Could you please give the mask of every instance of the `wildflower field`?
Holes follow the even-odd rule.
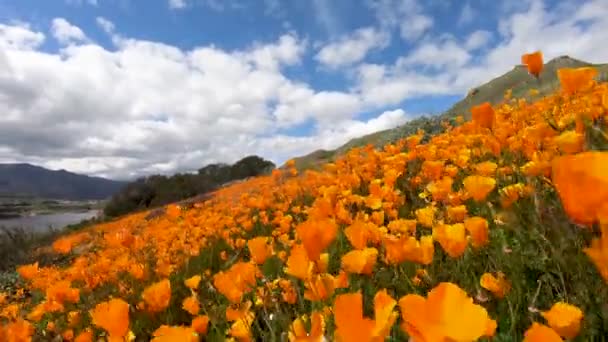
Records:
[[[60,238],[51,245],[55,253],[65,256],[61,264],[19,266],[19,288],[0,295],[0,341],[201,341],[323,341],[472,341],[476,340],[519,341],[604,340],[608,334],[608,156],[607,147],[608,83],[596,84],[594,68],[558,70],[562,90],[532,103],[506,95],[502,104],[493,107],[488,103],[472,108],[470,122],[459,116],[444,124],[445,132],[431,137],[423,131],[381,149],[357,148],[317,171],[298,172],[291,162],[287,168],[218,190],[212,198],[189,207],[169,205],[164,215],[152,218],[146,213],[134,214]],[[534,78],[543,67],[542,55],[538,52],[521,58]]]

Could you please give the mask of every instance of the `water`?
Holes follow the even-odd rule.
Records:
[[[92,211],[78,212],[66,212],[44,215],[29,216],[7,219],[0,219],[0,226],[9,227],[21,227],[27,229],[31,229],[37,232],[45,232],[51,227],[55,229],[61,229],[68,225],[78,223],[83,220],[92,218],[98,215],[98,210],[90,210]]]

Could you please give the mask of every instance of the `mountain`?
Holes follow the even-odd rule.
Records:
[[[449,109],[440,115],[417,118],[395,128],[374,133],[361,137],[353,139],[335,150],[318,150],[302,157],[294,158],[298,169],[305,169],[314,168],[325,163],[329,162],[353,148],[370,144],[377,146],[382,146],[413,134],[420,128],[429,133],[436,133],[442,130],[440,121],[452,119],[459,115],[463,115],[466,119],[470,119],[470,108],[485,102],[489,102],[495,105],[503,101],[505,92],[511,88],[513,97],[531,100],[548,95],[556,91],[560,86],[556,71],[561,68],[573,68],[593,66],[599,70],[598,80],[602,82],[608,81],[608,64],[594,64],[582,61],[566,56],[560,56],[546,63],[538,80],[528,74],[526,67],[522,65],[518,65],[508,72],[484,84],[470,90],[466,97],[456,103]],[[530,89],[538,89],[538,95],[530,95]]]
[[[46,198],[72,200],[92,200],[105,199],[110,197],[121,189],[126,183],[121,182],[98,177],[92,177],[73,173],[63,170],[56,171],[47,169],[29,164],[0,164],[0,195],[23,195]]]

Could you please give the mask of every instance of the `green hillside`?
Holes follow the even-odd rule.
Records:
[[[471,107],[486,102],[497,104],[503,101],[505,92],[512,88],[512,96],[518,98],[526,98],[530,100],[552,93],[560,86],[556,71],[561,68],[573,68],[591,66],[597,67],[599,74],[599,81],[608,81],[608,64],[592,64],[566,56],[562,56],[554,59],[545,64],[543,71],[538,80],[529,76],[526,67],[522,65],[515,66],[512,70],[478,87],[471,89],[466,97],[456,103],[444,113],[434,116],[417,118],[392,129],[377,132],[357,138],[351,140],[344,145],[334,150],[319,150],[301,157],[295,158],[297,169],[310,169],[331,161],[337,156],[341,155],[353,148],[372,144],[376,146],[382,146],[413,134],[420,128],[430,134],[439,133],[442,129],[440,122],[445,119],[452,119],[460,114],[469,120]],[[529,94],[531,89],[536,89],[540,92],[535,97]]]

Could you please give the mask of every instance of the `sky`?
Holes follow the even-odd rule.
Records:
[[[542,49],[546,60],[565,55],[591,62],[608,62],[608,0],[519,0],[117,0],[0,0],[0,162],[27,162],[50,168],[118,179],[130,179],[144,175],[193,171],[209,163],[222,162],[231,163],[253,153],[282,165],[287,159],[321,149],[333,149],[356,137],[397,126],[419,116],[439,114],[465,95],[469,89],[511,70],[519,63],[521,54]]]

